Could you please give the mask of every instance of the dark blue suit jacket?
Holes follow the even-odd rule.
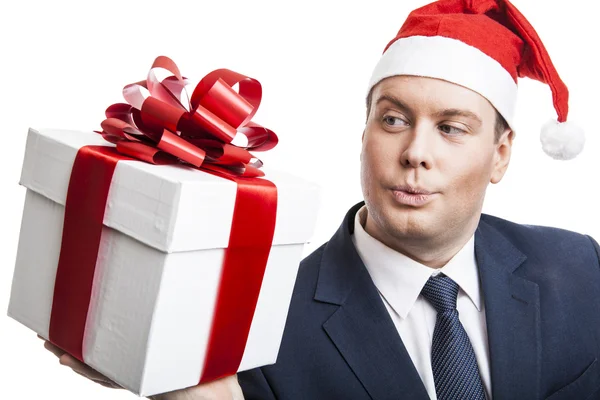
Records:
[[[475,248],[486,310],[493,398],[497,400],[510,399],[600,399],[600,247],[591,237],[553,228],[521,225],[483,214],[475,234]],[[426,390],[368,273],[356,251],[351,239],[355,214],[362,204],[358,204],[349,211],[342,225],[331,239],[302,262],[294,291],[277,364],[239,373],[238,378],[247,400],[290,399],[328,400],[333,399],[429,399]]]

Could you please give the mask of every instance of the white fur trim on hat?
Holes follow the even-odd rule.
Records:
[[[517,85],[510,74],[501,64],[478,49],[461,41],[441,36],[413,36],[396,40],[385,52],[374,69],[369,85],[369,90],[380,81],[385,78],[398,75],[409,75],[436,78],[457,84],[477,92],[488,100],[506,120],[510,127],[514,129],[514,116],[517,94]]]

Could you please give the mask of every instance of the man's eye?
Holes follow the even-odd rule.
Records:
[[[448,135],[452,135],[450,136],[456,135],[460,135],[465,133],[465,131],[463,130],[450,125],[441,125],[439,128],[441,131]]]
[[[393,126],[402,126],[407,125],[406,121],[405,121],[400,118],[392,116],[384,116],[383,118],[383,122],[388,125]]]

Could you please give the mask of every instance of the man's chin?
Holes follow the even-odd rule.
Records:
[[[404,212],[405,211],[395,212],[393,217],[388,223],[392,226],[389,226],[390,232],[394,232],[394,236],[400,239],[409,240],[429,239],[439,235],[439,226],[433,222],[432,216],[422,210],[411,210]]]

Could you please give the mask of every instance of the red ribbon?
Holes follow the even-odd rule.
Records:
[[[78,151],[71,174],[66,200],[61,247],[55,283],[49,331],[49,340],[81,361],[84,361],[82,347],[86,320],[90,301],[93,279],[100,241],[107,198],[114,170],[118,161],[130,158],[120,154],[113,148],[106,146],[85,146]]]
[[[229,178],[237,183],[237,192],[231,233],[223,264],[221,279],[208,346],[203,374],[199,382],[207,382],[237,373],[242,358],[263,279],[275,226],[277,202],[277,194],[275,185],[265,179],[255,178]],[[268,242],[264,238],[271,238]]]
[[[206,76],[195,88],[187,111],[179,99],[184,97],[187,81],[169,58],[159,57],[155,61],[146,81],[125,86],[124,95],[131,105],[117,104],[108,107],[101,134],[117,146],[85,146],[78,151],[71,175],[66,199],[63,232],[50,321],[50,341],[83,362],[82,346],[107,198],[117,161],[135,158],[156,164],[179,162],[193,165],[209,173],[237,182],[237,191],[233,219],[228,246],[225,250],[222,272],[201,382],[205,382],[236,373],[242,358],[260,290],[275,228],[277,204],[277,188],[269,180],[257,178],[264,174],[258,169],[261,165],[247,150],[268,150],[278,142],[273,132],[250,121],[260,102],[260,83],[229,70],[217,70]],[[165,69],[174,74],[159,82],[154,73],[155,68]],[[241,131],[248,143],[241,147],[230,143]],[[141,88],[147,88],[151,96],[144,98]],[[239,93],[231,89],[236,83],[239,87]]]

